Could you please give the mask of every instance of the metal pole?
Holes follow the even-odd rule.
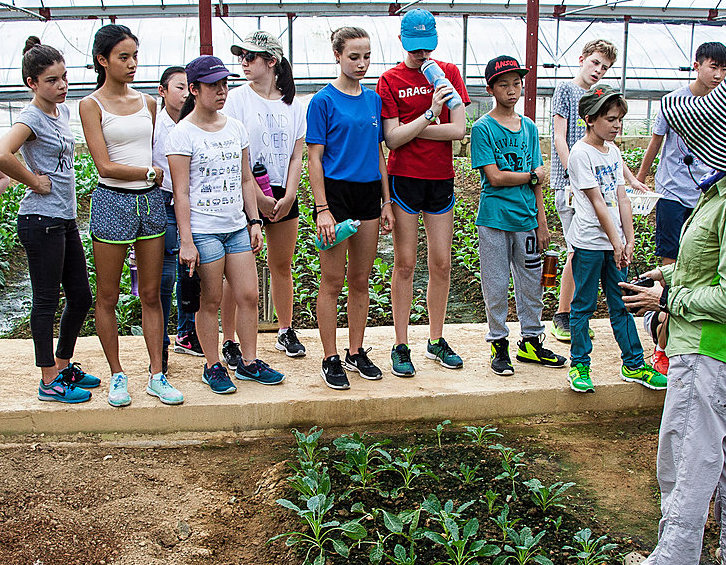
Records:
[[[287,14],[288,24],[288,60],[292,68],[293,62],[293,24],[294,14],[289,13]]]
[[[624,98],[626,94],[626,86],[627,64],[628,51],[629,33],[629,26],[630,16],[625,16],[624,21],[624,30],[623,53],[622,73],[621,84],[621,91]]]
[[[694,56],[694,43],[695,27],[695,23],[691,23],[691,29],[690,48],[689,53],[690,57],[688,63],[689,67],[689,71],[688,78],[690,82],[692,75]]]
[[[200,34],[200,55],[213,55],[212,34],[212,26],[211,19],[212,15],[211,0],[199,0],[199,12]]]
[[[468,40],[468,18],[469,16],[465,14],[461,17],[463,17],[463,64],[462,68],[464,85],[466,85],[467,71],[467,62]]]
[[[529,72],[525,81],[525,107],[524,111],[525,115],[534,121],[536,114],[537,74],[538,38],[539,10],[539,0],[528,0],[527,7],[527,27],[526,50],[526,61],[525,65]]]

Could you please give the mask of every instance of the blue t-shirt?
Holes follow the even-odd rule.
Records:
[[[501,171],[528,172],[542,165],[542,160],[537,127],[531,119],[520,115],[521,125],[519,131],[512,131],[487,114],[476,121],[472,129],[471,142],[472,168],[481,170],[481,194],[476,224],[506,231],[529,231],[537,227],[537,209],[534,191],[529,184],[501,187],[492,187],[482,167],[494,163]]]
[[[328,178],[353,182],[373,182],[381,179],[379,164],[379,145],[383,140],[383,133],[381,115],[382,102],[380,96],[373,90],[363,87],[361,94],[354,96],[346,94],[329,84],[313,96],[308,106],[306,143],[325,145],[322,161],[324,176]]]

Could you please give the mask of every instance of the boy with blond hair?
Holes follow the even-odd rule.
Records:
[[[558,84],[552,96],[552,130],[550,184],[555,193],[555,205],[561,221],[563,234],[567,234],[574,215],[574,209],[566,202],[565,188],[570,183],[567,168],[570,150],[576,142],[584,137],[586,130],[586,123],[578,114],[578,104],[585,92],[600,81],[616,61],[618,52],[614,44],[604,39],[596,39],[585,44],[579,59],[580,69],[576,77],[571,81]],[[562,273],[558,310],[553,318],[552,333],[559,341],[570,341],[570,306],[574,293],[574,282],[571,265],[573,249],[571,243],[567,241],[568,257]],[[637,190],[648,190],[646,186],[636,179],[627,167],[623,171],[626,180]]]

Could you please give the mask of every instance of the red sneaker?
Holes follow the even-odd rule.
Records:
[[[667,375],[669,367],[669,359],[666,355],[664,351],[661,351],[655,348],[652,358],[652,367],[662,374]]]

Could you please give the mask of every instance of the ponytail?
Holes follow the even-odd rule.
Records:
[[[38,76],[44,72],[49,67],[58,62],[65,62],[61,53],[53,47],[46,45],[42,45],[39,38],[35,36],[31,36],[27,38],[23,52],[21,69],[24,86],[29,86],[28,81],[29,78],[34,81],[38,81]]]
[[[281,57],[283,58],[275,64],[276,80],[276,86],[282,94],[282,101],[288,105],[292,104],[295,96],[296,90],[293,78],[291,65],[285,57]]]
[[[122,25],[110,24],[100,28],[95,34],[92,52],[94,68],[98,75],[97,80],[97,89],[102,87],[106,79],[106,73],[105,68],[98,62],[98,57],[101,56],[108,59],[114,47],[122,41],[128,38],[132,39],[138,45],[138,40],[128,27]]]
[[[191,88],[189,93],[180,111],[179,121],[180,121],[190,114],[195,108],[195,96],[191,92]],[[198,89],[200,88],[200,81],[195,81],[190,84],[190,86],[193,85]]]

